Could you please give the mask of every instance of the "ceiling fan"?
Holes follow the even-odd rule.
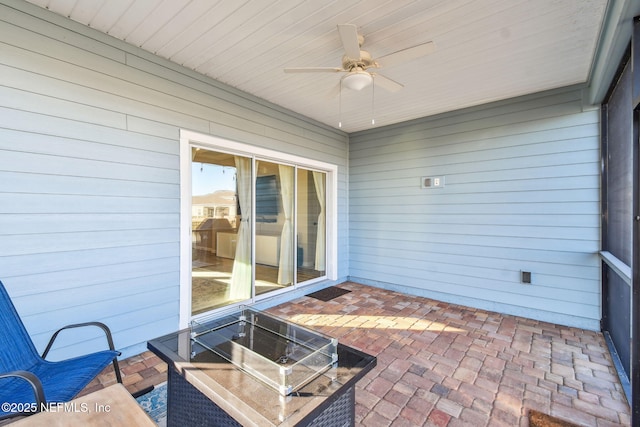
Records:
[[[351,89],[360,90],[374,82],[384,89],[394,92],[404,88],[402,84],[380,74],[368,70],[386,67],[413,60],[431,53],[435,49],[435,45],[432,41],[403,49],[378,58],[373,58],[370,53],[360,49],[364,41],[364,36],[358,34],[356,25],[350,24],[342,24],[337,26],[345,53],[342,59],[342,67],[301,67],[285,68],[283,72],[290,73],[341,72],[347,74],[341,78],[340,87],[344,86]]]

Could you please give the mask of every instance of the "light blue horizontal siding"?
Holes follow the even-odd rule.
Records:
[[[592,329],[600,327],[600,268],[597,253],[600,246],[599,109],[582,106],[582,89],[573,87],[505,101],[350,135],[350,276],[354,280],[448,301]],[[422,176],[445,176],[445,188],[422,189]],[[532,271],[532,285],[520,284],[520,271]]]
[[[64,274],[76,274],[87,277],[94,268],[111,268],[108,266],[121,266],[125,264],[139,262],[144,265],[159,259],[175,262],[175,253],[178,249],[178,242],[138,245],[126,247],[105,248],[68,251],[66,257],[53,257],[48,253],[41,253],[20,255],[14,254],[0,257],[0,270],[6,272],[3,276],[4,281],[27,277],[33,277],[28,286],[25,282],[18,288],[13,291],[12,295],[21,296],[37,293],[47,275],[61,272],[60,286],[66,286]]]
[[[37,345],[41,350],[53,331],[64,324],[101,319],[113,329],[115,343],[128,356],[146,349],[146,341],[177,329],[179,317],[179,223],[180,209],[179,130],[187,129],[338,165],[339,253],[338,277],[342,280],[348,276],[348,135],[212,80],[20,0],[0,0],[0,242],[0,279],[5,284]],[[51,357],[62,358],[105,345],[96,331],[75,331],[66,333]]]

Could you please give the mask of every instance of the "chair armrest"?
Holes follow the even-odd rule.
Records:
[[[40,412],[43,404],[46,404],[46,401],[42,385],[38,377],[34,374],[30,372],[21,370],[14,371],[0,374],[0,379],[14,377],[20,378],[26,381],[30,384],[33,389],[36,402],[37,406],[33,412]]]
[[[114,345],[111,332],[107,325],[103,323],[99,322],[84,322],[86,323],[73,324],[65,326],[56,331],[51,338],[41,357],[44,359],[52,347],[55,340],[60,332],[64,330],[88,326],[95,326],[101,328],[105,333],[106,337],[109,347],[109,349],[115,351]]]

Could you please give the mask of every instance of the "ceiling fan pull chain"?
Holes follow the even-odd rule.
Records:
[[[339,104],[339,125],[338,123],[339,128],[342,128],[342,81],[340,81],[340,85]]]
[[[341,128],[342,128],[342,80],[340,80],[339,102],[339,120],[338,127]]]
[[[374,125],[375,123],[375,76],[373,76],[372,89],[372,99],[371,112],[372,110],[371,119],[371,124]]]

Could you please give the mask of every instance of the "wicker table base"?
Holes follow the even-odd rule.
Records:
[[[181,375],[173,369],[168,370],[168,394],[167,427],[197,426],[236,427],[241,425],[206,396],[198,390]],[[313,415],[313,418],[308,417],[300,422],[296,426],[329,427],[346,427],[355,425],[355,388],[351,387],[337,397],[324,409]]]

